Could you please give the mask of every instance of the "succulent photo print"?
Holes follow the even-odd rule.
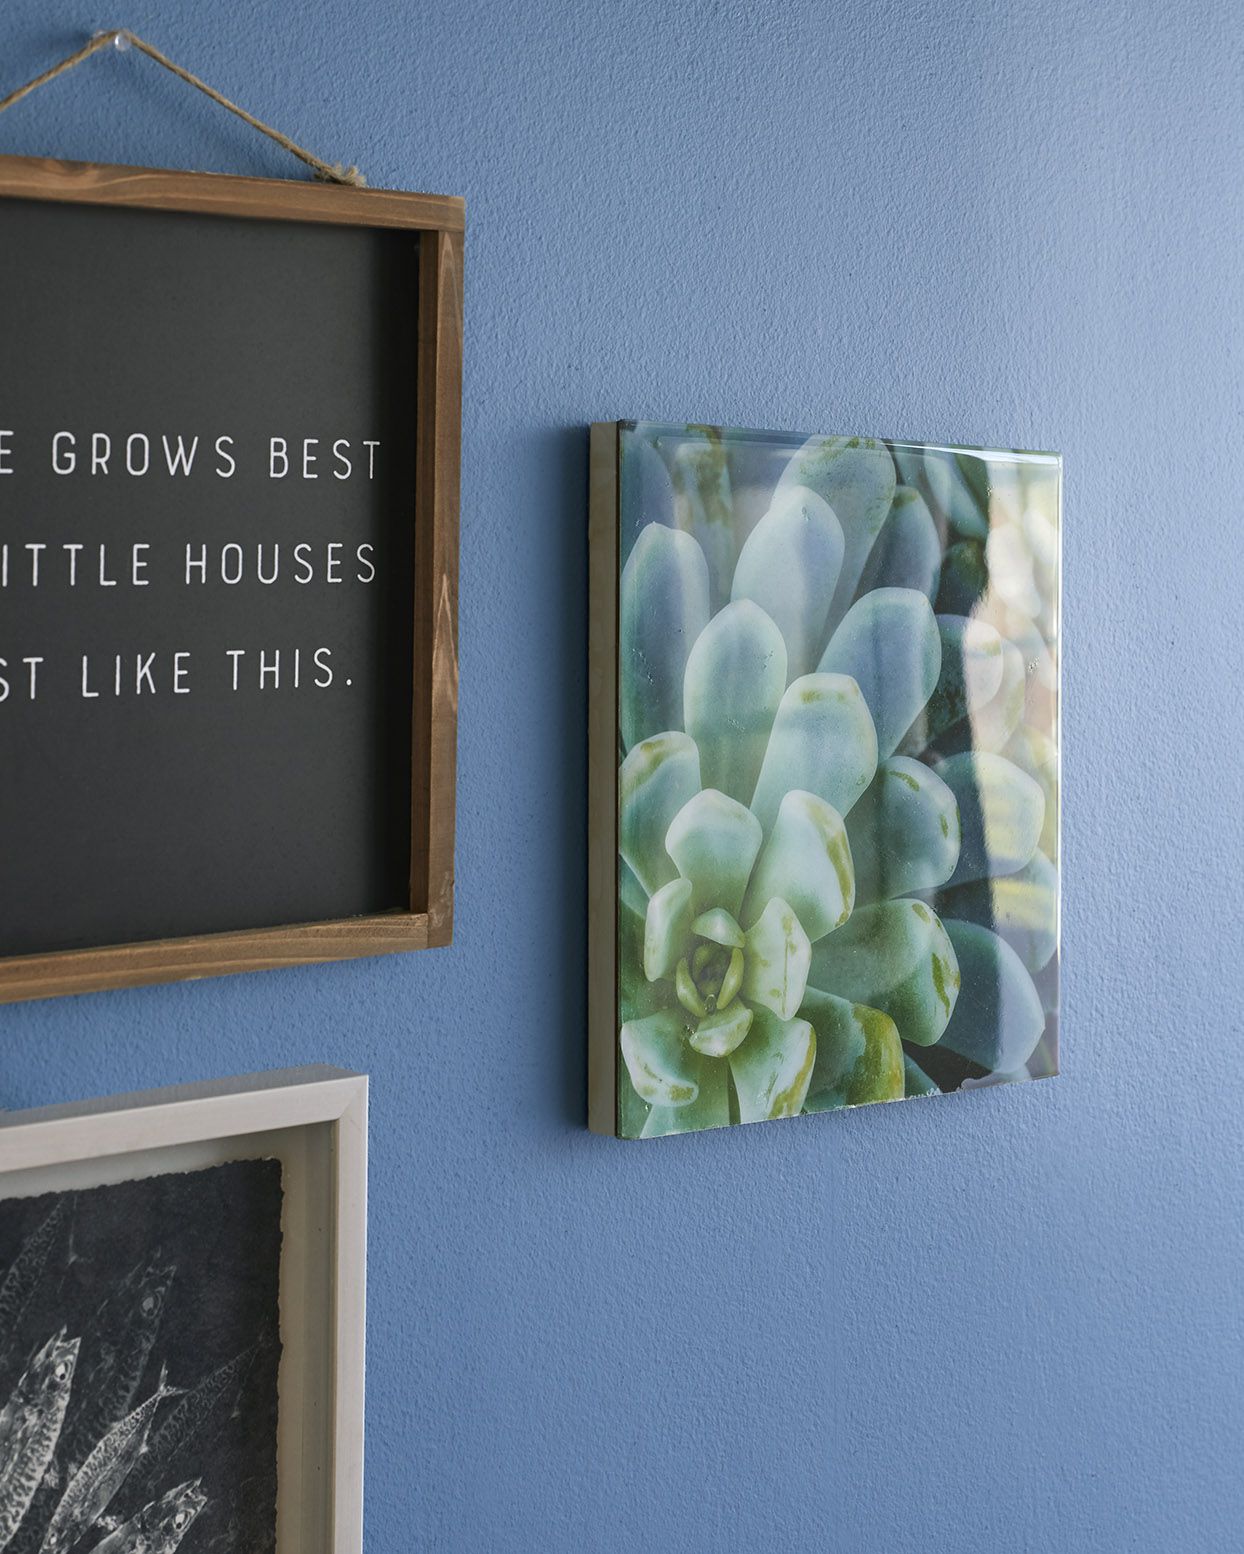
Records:
[[[266,1554],[275,1549],[282,1168],[277,1160],[251,1160],[78,1190],[0,1200],[0,1551],[4,1554]]]
[[[1057,455],[677,425],[618,423],[592,429],[592,565],[590,1125],[598,1131],[645,1138],[1053,1075],[1057,1071],[1059,866],[1059,588],[1061,463]]]

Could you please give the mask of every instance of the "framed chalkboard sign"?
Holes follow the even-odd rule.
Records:
[[[452,934],[456,703],[457,519],[461,384],[463,203],[458,199],[346,187],[0,157],[0,1002],[442,945]]]

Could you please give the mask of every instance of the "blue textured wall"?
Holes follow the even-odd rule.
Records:
[[[232,0],[185,8],[133,0],[101,17],[56,0],[7,0],[0,88],[30,76],[102,23],[125,22],[330,159],[357,160],[376,184],[459,193],[469,200],[457,942],[448,952],[0,1010],[0,1097],[13,1106],[321,1059],[373,1075],[368,1550],[504,1550],[1167,1551],[1235,1548],[1243,1521],[1242,1239],[1240,514],[1244,50],[1236,0],[775,4],[698,0],[510,4],[495,0]],[[1066,454],[1065,1076],[1051,1083],[649,1145],[610,1144],[583,1131],[584,422],[632,415],[1051,447]],[[297,167],[133,54],[103,57],[0,120],[0,150],[285,175]]]

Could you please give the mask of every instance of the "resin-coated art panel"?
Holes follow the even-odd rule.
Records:
[[[1059,563],[1060,461],[1055,455],[626,423],[614,429],[612,479],[594,479],[595,545],[603,532],[601,502],[613,505],[616,542],[617,747],[616,910],[604,919],[616,934],[613,1109],[618,1134],[649,1137],[1044,1076],[1057,1072]]]
[[[277,1396],[282,1188],[280,1162],[261,1159],[63,1193],[0,1201],[0,1550],[5,1554],[266,1554],[275,1549]]]

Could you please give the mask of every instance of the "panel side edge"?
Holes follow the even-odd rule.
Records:
[[[593,1132],[617,1136],[617,865],[618,585],[619,556],[618,495],[619,428],[616,423],[594,423],[591,429],[589,472],[588,865],[588,1124]]]

